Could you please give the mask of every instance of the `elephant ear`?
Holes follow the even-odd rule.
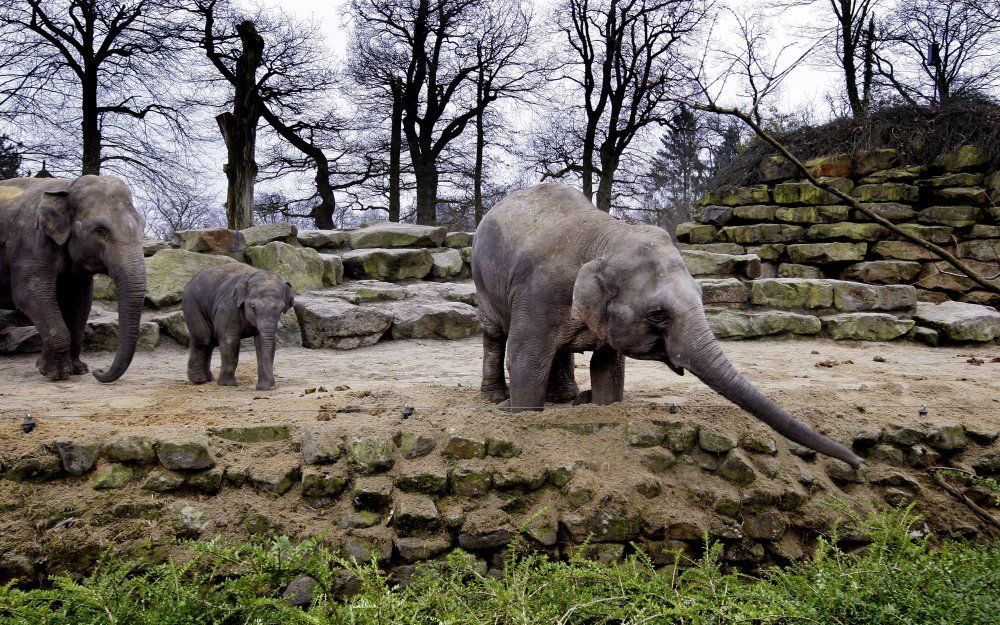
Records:
[[[287,312],[294,304],[294,290],[292,286],[289,282],[285,282],[284,295],[284,307],[283,312]]]
[[[41,228],[43,232],[60,246],[66,243],[70,235],[73,216],[69,205],[67,191],[47,192],[42,193],[37,209],[36,229]]]
[[[615,294],[611,285],[610,276],[610,268],[605,258],[599,257],[581,266],[574,285],[572,307],[572,312],[575,317],[583,321],[602,343],[606,343],[608,339],[608,307]]]
[[[236,307],[239,308],[243,306],[247,295],[250,275],[246,274],[239,278],[234,288],[234,298]]]

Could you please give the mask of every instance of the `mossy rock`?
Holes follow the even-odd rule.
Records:
[[[820,205],[818,206],[784,206],[776,207],[773,218],[781,222],[817,224],[843,221],[847,220],[850,211],[849,207],[841,205]]]
[[[147,304],[155,309],[179,303],[184,289],[193,277],[202,270],[206,268],[236,261],[226,256],[205,254],[179,249],[165,249],[146,259],[147,286],[145,299]]]
[[[915,323],[912,319],[902,319],[886,313],[858,312],[834,315],[821,318],[824,332],[835,340],[847,339],[869,341],[888,341],[904,336],[914,327]]]
[[[890,284],[909,283],[918,277],[921,271],[921,264],[913,261],[888,260],[862,262],[851,265],[844,270],[841,275],[841,279],[869,283]]]
[[[355,279],[372,279],[393,282],[408,279],[422,279],[429,274],[433,265],[433,257],[427,249],[411,249],[367,248],[346,252],[341,255],[344,264],[345,274]]]
[[[350,244],[354,250],[376,248],[414,248],[439,247],[444,243],[446,236],[446,230],[442,227],[389,222],[381,222],[350,232]]]
[[[710,309],[706,311],[709,324],[715,336],[721,339],[730,338],[754,338],[764,336],[788,334],[811,335],[819,333],[822,327],[821,323],[816,316],[776,310],[755,312],[728,310],[714,310]]]
[[[830,242],[824,243],[797,244],[789,245],[786,250],[790,261],[797,263],[824,263],[854,261],[864,260],[867,249],[867,243]]]
[[[250,264],[257,268],[273,272],[292,285],[297,293],[323,287],[326,270],[322,257],[312,248],[295,247],[287,243],[273,241],[261,246],[248,247],[247,257]]]
[[[852,195],[860,202],[915,202],[919,196],[919,189],[915,186],[903,183],[885,183],[876,185],[860,185],[853,190]]]
[[[833,286],[827,281],[819,280],[790,278],[757,279],[751,284],[750,297],[750,303],[754,305],[771,307],[783,309],[797,309],[828,308],[833,305]]]
[[[980,214],[980,209],[975,206],[934,206],[924,209],[919,213],[918,220],[923,223],[941,224],[947,226],[959,228],[969,226],[975,224]]]
[[[949,153],[942,155],[935,159],[933,165],[942,169],[948,172],[957,172],[968,169],[976,168],[985,165],[988,161],[988,156],[984,150],[979,146],[975,145],[964,145],[959,148]]]

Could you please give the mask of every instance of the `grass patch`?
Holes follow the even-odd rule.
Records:
[[[811,559],[786,568],[774,568],[758,579],[722,571],[718,563],[722,545],[709,545],[704,558],[693,567],[657,570],[640,555],[611,566],[587,561],[556,562],[537,555],[510,559],[501,575],[487,575],[468,554],[456,552],[441,561],[418,568],[408,586],[396,589],[376,566],[343,561],[336,554],[310,541],[295,544],[282,537],[255,544],[191,543],[195,556],[183,562],[124,562],[107,559],[86,579],[54,578],[52,588],[35,590],[0,587],[0,625],[27,625],[320,624],[446,623],[450,624],[635,623],[720,624],[738,623],[904,624],[995,624],[1000,613],[1000,544],[947,543],[933,547],[911,530],[917,520],[908,509],[872,515],[858,527],[873,539],[864,552],[850,555],[835,548],[836,536],[822,541]],[[286,583],[298,575],[311,575],[319,583],[312,605],[305,609],[289,607],[279,596]],[[343,602],[332,597],[348,575],[360,578],[361,592]]]

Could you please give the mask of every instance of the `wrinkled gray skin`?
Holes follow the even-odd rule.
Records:
[[[276,388],[273,367],[276,344],[276,334],[281,316],[291,308],[294,302],[294,293],[290,284],[271,272],[256,269],[241,263],[230,263],[201,270],[189,283],[182,294],[182,309],[190,336],[189,349],[188,380],[196,385],[213,380],[210,366],[213,349],[219,346],[222,364],[218,384],[228,386],[237,386],[235,372],[238,362],[241,339],[254,337],[258,368],[257,390],[271,390]]]
[[[543,184],[511,194],[488,212],[476,231],[472,258],[473,276],[477,287],[484,346],[482,391],[493,401],[502,402],[512,411],[541,410],[545,401],[565,401],[576,397],[579,403],[609,404],[623,399],[624,357],[660,361],[679,374],[688,370],[717,392],[769,425],[788,439],[857,467],[862,460],[849,450],[799,422],[756,389],[728,362],[710,329],[702,305],[700,286],[690,275],[666,232],[656,227],[628,225],[599,210],[580,192],[561,184]],[[573,353],[592,350],[590,391],[579,393],[573,378]],[[509,393],[504,374],[505,349],[510,376]]]
[[[80,360],[84,330],[91,310],[93,274],[107,273],[115,282],[118,294],[119,340],[116,354],[110,369],[93,371],[100,382],[116,381],[127,369],[135,353],[146,283],[146,276],[142,244],[143,220],[133,206],[131,194],[125,183],[116,177],[87,175],[74,180],[56,179],[12,179],[0,181],[0,308],[14,307],[30,318],[40,334],[43,349],[36,365],[40,373],[53,381],[88,372],[88,366]]]

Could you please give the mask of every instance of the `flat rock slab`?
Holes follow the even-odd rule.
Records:
[[[294,224],[286,223],[273,223],[250,227],[240,231],[246,241],[247,247],[258,246],[262,246],[273,241],[278,241],[291,244],[298,244],[297,232],[297,228]]]
[[[904,335],[914,327],[915,323],[912,319],[902,319],[887,313],[845,313],[821,318],[824,332],[834,339],[848,339],[870,341],[886,341],[895,339]]]
[[[444,246],[451,248],[462,248],[472,246],[474,239],[475,232],[449,232],[446,236],[444,242]]]
[[[917,303],[914,317],[919,325],[935,329],[953,341],[963,341],[988,342],[1000,337],[1000,313],[990,307],[967,303],[950,301],[937,304],[922,302]]]
[[[241,261],[247,246],[246,240],[241,232],[222,228],[191,230],[183,230],[175,232],[173,242],[175,246],[183,250],[193,252],[228,255]]]
[[[116,351],[118,343],[118,333],[119,327],[117,314],[94,307],[84,331],[83,352]],[[41,338],[35,326],[12,326],[0,330],[0,354],[40,353],[42,346]],[[140,325],[137,349],[144,351],[152,351],[160,341],[160,327],[155,321],[141,321]]]
[[[681,250],[681,254],[691,276],[740,276],[752,279],[760,276],[761,270],[760,258],[753,254],[736,255],[722,254],[692,250]]]
[[[348,282],[336,288],[316,293],[310,295],[321,295],[325,297],[335,297],[353,304],[358,304],[389,301],[397,301],[405,299],[408,295],[408,289],[396,284],[375,280],[360,280]]]
[[[338,230],[300,230],[297,235],[299,243],[304,246],[313,248],[319,250],[329,250],[347,247],[350,243],[350,236],[349,232]]]
[[[180,249],[165,249],[146,259],[147,286],[145,300],[148,305],[154,308],[160,308],[179,303],[184,289],[192,278],[203,269],[225,263],[238,262],[232,258],[220,255],[199,253]]]
[[[334,297],[302,296],[297,299],[294,307],[301,329],[303,346],[309,348],[351,349],[374,344],[388,331],[393,321],[393,316],[375,308],[358,306]]]
[[[349,232],[350,244],[353,249],[384,248],[439,247],[445,242],[446,230],[442,227],[416,225],[403,223],[383,222]]]
[[[717,338],[752,338],[771,335],[790,334],[809,335],[819,333],[822,327],[820,320],[815,316],[782,311],[771,311],[751,312],[707,309],[706,313],[710,327]]]
[[[443,300],[463,303],[472,306],[478,306],[477,291],[474,283],[470,281],[462,282],[416,282],[405,286],[407,295],[422,301],[431,300]]]
[[[735,278],[723,278],[719,279],[707,278],[696,279],[702,288],[702,300],[704,304],[721,303],[744,303],[748,301],[749,295],[749,290],[746,284]]]
[[[425,303],[402,302],[383,304],[377,308],[393,316],[391,329],[392,339],[458,339],[475,335],[479,330],[478,312],[476,308],[467,304],[455,302]]]
[[[461,253],[458,249],[450,249],[436,250],[431,252],[433,262],[430,275],[435,278],[447,278],[458,276],[462,272],[464,265]]]
[[[256,268],[272,271],[291,284],[297,293],[312,289],[321,288],[324,284],[324,277],[326,273],[326,267],[323,259],[314,249],[298,247],[279,241],[272,241],[265,245],[250,247],[246,252],[249,263]]]
[[[373,248],[354,250],[341,254],[346,275],[354,279],[370,279],[394,282],[409,279],[422,279],[429,274],[433,265],[433,256],[425,249],[407,249]]]

